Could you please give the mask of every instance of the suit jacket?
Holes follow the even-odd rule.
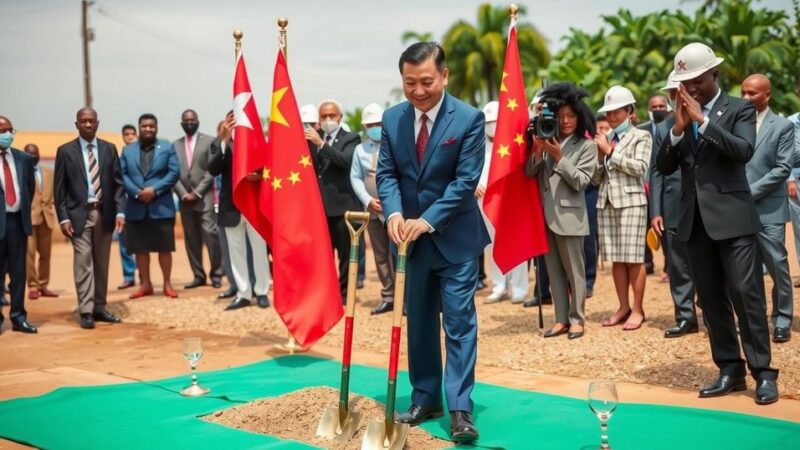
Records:
[[[593,183],[599,186],[597,207],[603,209],[609,201],[614,208],[616,208],[647,205],[647,200],[644,188],[644,183],[649,165],[652,147],[652,138],[650,132],[633,127],[629,127],[623,134],[610,156],[605,158],[605,162],[598,162],[593,178]]]
[[[20,211],[24,234],[29,237],[32,231],[31,220],[31,205],[33,196],[35,180],[33,171],[34,163],[33,157],[24,152],[14,148],[10,147],[17,173],[18,189],[17,196],[20,203]],[[6,207],[4,186],[0,185],[0,239],[5,238],[6,228],[6,223],[5,219],[6,211]],[[15,264],[18,263],[25,264],[24,257],[23,261],[11,262]]]
[[[48,229],[52,229],[58,225],[58,222],[55,209],[54,196],[54,173],[52,169],[40,166],[42,185],[40,190],[39,184],[34,181],[34,193],[31,208],[31,219],[33,227],[44,223]]]
[[[221,175],[221,188],[219,194],[217,221],[220,226],[227,227],[234,227],[238,225],[241,219],[241,214],[233,203],[232,186],[232,146],[229,142],[223,155],[221,139],[215,138],[210,145],[209,161],[208,165],[210,174],[215,177]]]
[[[211,210],[214,202],[213,183],[214,178],[208,171],[208,165],[210,145],[214,138],[201,133],[195,133],[195,141],[193,154],[191,163],[187,162],[185,144],[185,136],[173,142],[173,144],[180,167],[180,179],[175,183],[174,192],[180,197],[189,192],[194,192],[201,198],[192,205],[196,211]]]
[[[309,143],[309,148],[319,183],[320,190],[326,215],[330,217],[343,216],[347,210],[359,211],[363,209],[356,197],[350,182],[350,172],[355,148],[361,141],[357,133],[348,132],[340,128],[336,136],[331,144],[324,144],[318,151],[314,145]],[[320,136],[324,137],[323,131],[319,131]]]
[[[709,123],[704,132],[695,139],[691,127],[687,127],[681,140],[673,146],[669,134],[664,140],[657,159],[658,169],[668,176],[680,168],[682,176],[678,239],[688,241],[691,235],[696,207],[700,210],[707,234],[716,241],[755,234],[762,229],[744,167],[753,155],[756,135],[755,124],[755,109],[752,103],[736,97],[728,96],[723,90],[709,114]]]
[[[677,229],[679,220],[680,210],[681,172],[677,171],[669,175],[665,175],[658,170],[657,163],[657,157],[664,141],[674,124],[674,118],[670,117],[657,125],[655,135],[649,175],[650,185],[650,199],[651,216],[662,216],[665,228],[670,229]]]
[[[156,140],[153,158],[147,173],[142,173],[140,161],[140,146],[138,141],[124,147],[120,161],[120,165],[123,178],[125,191],[128,196],[125,209],[126,220],[133,221],[139,221],[144,220],[147,214],[154,219],[163,219],[175,217],[175,205],[172,195],[173,188],[180,175],[180,169],[174,148],[169,142],[162,140]],[[136,198],[141,190],[146,187],[153,187],[157,195],[149,204],[145,204]]]
[[[525,174],[531,177],[538,177],[545,218],[550,230],[560,236],[586,236],[590,231],[584,192],[590,183],[596,167],[597,147],[593,141],[579,136],[572,136],[562,144],[562,158],[557,164],[546,152],[544,158],[534,155],[529,158],[525,166]]]
[[[483,113],[446,93],[433,126],[422,163],[417,160],[414,127],[415,115],[413,106],[406,101],[385,111],[383,118],[382,140],[376,176],[379,195],[386,218],[400,212],[404,218],[422,218],[434,228],[431,239],[446,260],[453,264],[465,262],[480,255],[490,240],[474,194],[479,180],[484,161],[485,134]]]
[[[788,197],[785,184],[791,172],[794,162],[794,127],[791,122],[768,111],[760,128],[757,132],[753,156],[746,165],[746,173],[752,195],[762,224],[787,223],[790,219]]]
[[[79,137],[57,148],[54,176],[54,184],[56,211],[59,222],[67,220],[71,221],[75,233],[79,234],[83,231],[88,213],[87,205],[88,197],[88,180]],[[114,228],[116,215],[124,210],[125,199],[119,159],[116,148],[112,143],[97,138],[97,155],[100,167],[100,182],[103,195],[102,199],[101,218],[105,230],[110,231]]]

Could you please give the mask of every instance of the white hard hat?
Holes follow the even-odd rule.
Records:
[[[306,104],[300,108],[300,115],[302,123],[316,123],[319,121],[319,117],[318,110],[316,106],[312,104]]]
[[[675,81],[679,82],[693,79],[699,76],[722,63],[724,59],[716,56],[712,49],[706,45],[701,43],[692,43],[683,47],[675,56],[674,61]]]
[[[376,103],[369,103],[362,111],[362,118],[361,125],[373,124],[382,122],[382,117],[384,110],[381,106]]]
[[[669,75],[666,83],[662,88],[662,90],[667,90],[678,89],[680,83],[674,79],[675,74],[675,70],[672,70]]]
[[[496,122],[498,118],[499,101],[491,101],[484,106],[482,110],[485,116],[485,122]]]
[[[635,104],[635,98],[630,90],[620,85],[616,85],[611,87],[605,94],[603,107],[597,112],[606,112],[615,110],[626,106]]]

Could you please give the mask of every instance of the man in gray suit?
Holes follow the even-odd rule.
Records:
[[[796,254],[798,258],[798,262],[800,262],[800,196],[798,196],[797,182],[800,181],[800,113],[791,114],[787,119],[793,124],[795,131],[795,164],[787,183],[787,192],[789,199],[789,203],[794,234],[794,239]],[[800,288],[800,279],[794,283],[794,288]]]
[[[786,342],[790,340],[793,309],[793,293],[788,261],[788,255],[785,245],[785,225],[790,219],[786,182],[794,164],[794,127],[791,122],[772,113],[769,108],[771,89],[769,80],[763,74],[752,74],[742,84],[742,95],[756,106],[756,127],[757,131],[754,154],[746,166],[746,175],[764,229],[758,233],[758,245],[761,256],[774,283],[772,291],[773,307],[771,317],[774,329],[772,342]]]
[[[698,323],[695,305],[695,289],[690,273],[686,243],[676,239],[680,212],[681,172],[677,171],[667,177],[659,171],[656,162],[660,149],[667,134],[674,124],[673,114],[654,128],[654,149],[652,153],[649,177],[650,189],[651,226],[662,239],[664,252],[668,255],[667,272],[669,276],[670,289],[675,308],[676,326],[665,330],[665,338],[675,338],[698,332]],[[673,101],[676,97],[679,83],[672,80],[673,72],[664,88]]]
[[[200,124],[195,110],[187,109],[181,114],[181,125],[186,135],[173,143],[180,166],[180,178],[174,186],[174,191],[180,199],[180,210],[185,246],[194,278],[185,288],[190,289],[205,285],[206,279],[202,261],[202,246],[204,242],[208,250],[211,266],[209,275],[213,286],[219,289],[222,275],[220,242],[217,235],[216,216],[214,209],[214,178],[208,171],[209,150],[213,137],[197,132]]]

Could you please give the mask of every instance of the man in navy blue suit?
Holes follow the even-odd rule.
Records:
[[[444,327],[446,359],[444,374],[445,395],[450,413],[452,439],[458,442],[475,441],[479,433],[473,422],[471,392],[474,385],[474,369],[477,352],[477,321],[474,300],[478,274],[477,257],[490,241],[474,195],[484,162],[484,116],[482,112],[445,93],[448,77],[443,48],[432,42],[420,42],[404,50],[398,62],[407,101],[393,107],[384,112],[381,151],[376,175],[379,195],[386,216],[389,237],[394,243],[413,242],[409,252],[406,290],[408,323],[409,374],[413,390],[411,407],[398,420],[414,425],[443,415],[440,328]]]
[[[33,157],[24,152],[11,147],[15,133],[11,120],[0,115],[0,267],[7,267],[10,281],[10,317],[12,324],[12,330],[27,333],[36,333],[38,329],[27,322],[24,299],[26,276],[27,237],[31,235],[31,205],[34,188],[34,166]],[[3,316],[0,310],[0,328],[2,328]]]

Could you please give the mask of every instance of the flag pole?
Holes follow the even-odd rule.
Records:
[[[288,63],[287,34],[288,19],[284,17],[278,17],[277,24],[279,28],[279,37],[280,49]],[[283,344],[276,344],[273,348],[278,351],[292,354],[307,351],[300,346],[299,346],[294,338],[287,329],[287,342]]]

